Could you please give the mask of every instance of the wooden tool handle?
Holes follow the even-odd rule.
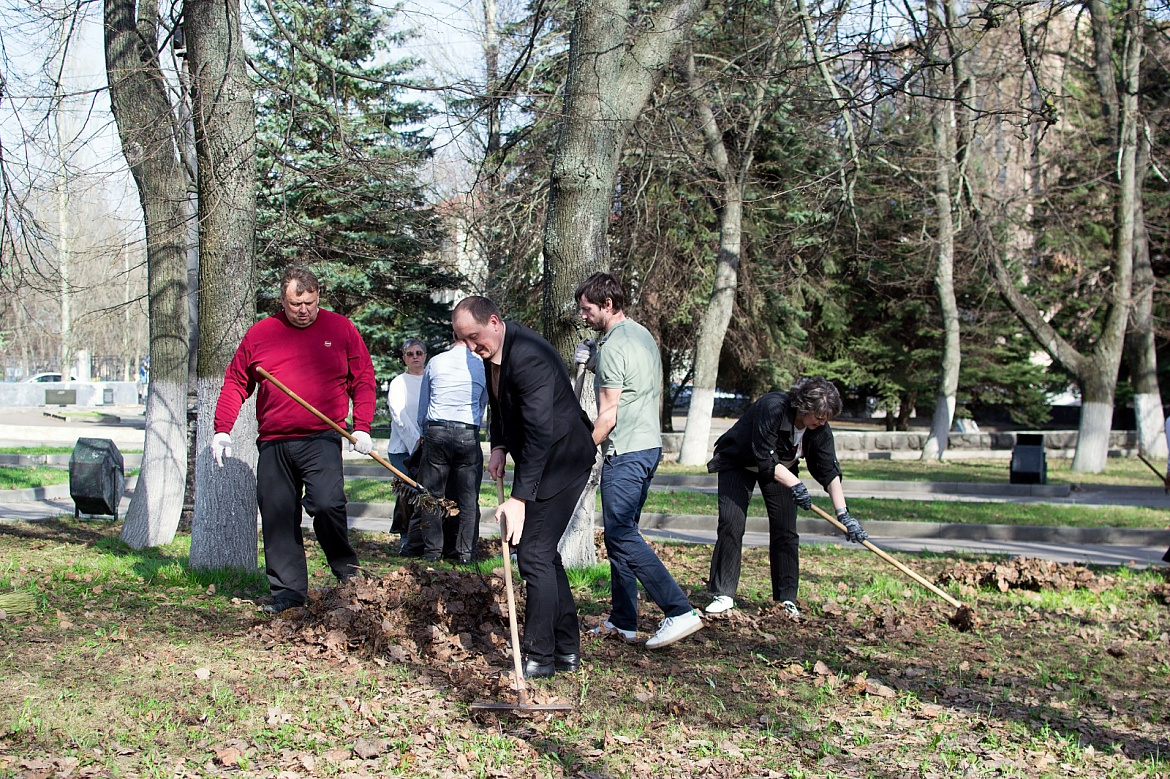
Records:
[[[513,591],[510,548],[507,532],[507,517],[503,512],[499,512],[501,546],[508,611],[510,634],[513,652],[514,670],[519,703],[528,706],[528,697],[523,672],[515,600]],[[499,507],[505,502],[503,477],[495,477]]]
[[[356,442],[355,437],[350,433],[306,401],[263,368],[258,366],[256,372],[286,394],[292,399],[344,437],[352,443]],[[368,455],[408,485],[421,489],[415,481],[395,467],[384,458],[372,450]]]
[[[961,608],[963,604],[922,576],[885,552],[867,539],[860,543],[884,560],[894,566],[929,590],[957,608]],[[812,510],[844,533],[848,533],[847,528],[835,517],[826,512],[818,506],[813,503]]]

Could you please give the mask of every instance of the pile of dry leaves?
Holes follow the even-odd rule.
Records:
[[[448,678],[453,687],[469,698],[503,699],[511,695],[509,636],[506,594],[501,571],[485,571],[482,575],[411,561],[379,578],[356,578],[338,586],[311,592],[304,608],[291,610],[252,629],[255,635],[267,645],[298,644],[311,656],[345,661],[351,656],[414,666],[421,672]],[[516,591],[518,613],[523,613],[523,586]]]
[[[1013,590],[1061,590],[1084,588],[1094,592],[1101,592],[1113,585],[1113,577],[1097,574],[1083,566],[1032,558],[1020,557],[1002,562],[957,562],[949,569],[939,574],[937,581],[944,585],[956,582],[961,586],[974,588],[993,587],[1002,592]]]

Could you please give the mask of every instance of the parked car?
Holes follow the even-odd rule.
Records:
[[[32,383],[59,382],[63,381],[61,373],[39,373],[22,380],[23,383]],[[67,380],[76,381],[75,377],[71,377]]]
[[[738,417],[750,403],[750,398],[746,395],[716,390],[712,412],[715,417]],[[678,392],[673,404],[673,412],[677,414],[685,414],[689,409],[692,395],[693,387],[688,385]]]

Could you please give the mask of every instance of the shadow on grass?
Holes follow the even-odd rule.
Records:
[[[217,591],[225,593],[240,591],[254,595],[262,594],[267,588],[263,571],[259,569],[249,571],[226,569],[197,570],[189,567],[185,548],[150,548],[135,550],[123,542],[115,533],[117,525],[109,520],[64,518],[42,520],[26,523],[0,523],[0,536],[14,537],[27,541],[40,540],[54,543],[87,546],[102,554],[129,562],[131,570],[149,587],[198,587],[206,589],[214,584]]]

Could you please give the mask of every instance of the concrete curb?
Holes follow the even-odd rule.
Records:
[[[10,454],[0,454],[0,465],[25,467],[36,466],[59,467],[64,468],[68,466],[72,454],[57,454],[25,455],[8,453]],[[124,466],[127,469],[141,468],[142,453],[122,453]]]
[[[985,525],[909,522],[871,521],[863,525],[873,538],[942,539],[973,541],[1010,541],[1048,543],[1144,546],[1170,546],[1170,530],[1136,528],[1039,526],[1021,525]],[[715,515],[642,514],[640,526],[647,530],[716,530],[718,521]],[[388,520],[392,515],[393,503],[351,503],[346,511],[351,518]],[[834,530],[823,520],[800,516],[797,521],[797,529],[800,534],[815,535],[835,534]],[[746,532],[768,533],[768,519],[761,516],[748,516]],[[494,521],[494,509],[481,508],[481,522]],[[597,516],[594,523],[601,528],[601,518]]]
[[[70,487],[68,483],[62,483],[43,487],[11,490],[0,490],[0,504],[11,502],[15,503],[60,500],[70,498]],[[129,496],[136,486],[137,475],[130,475],[125,477],[124,488],[124,494]]]

